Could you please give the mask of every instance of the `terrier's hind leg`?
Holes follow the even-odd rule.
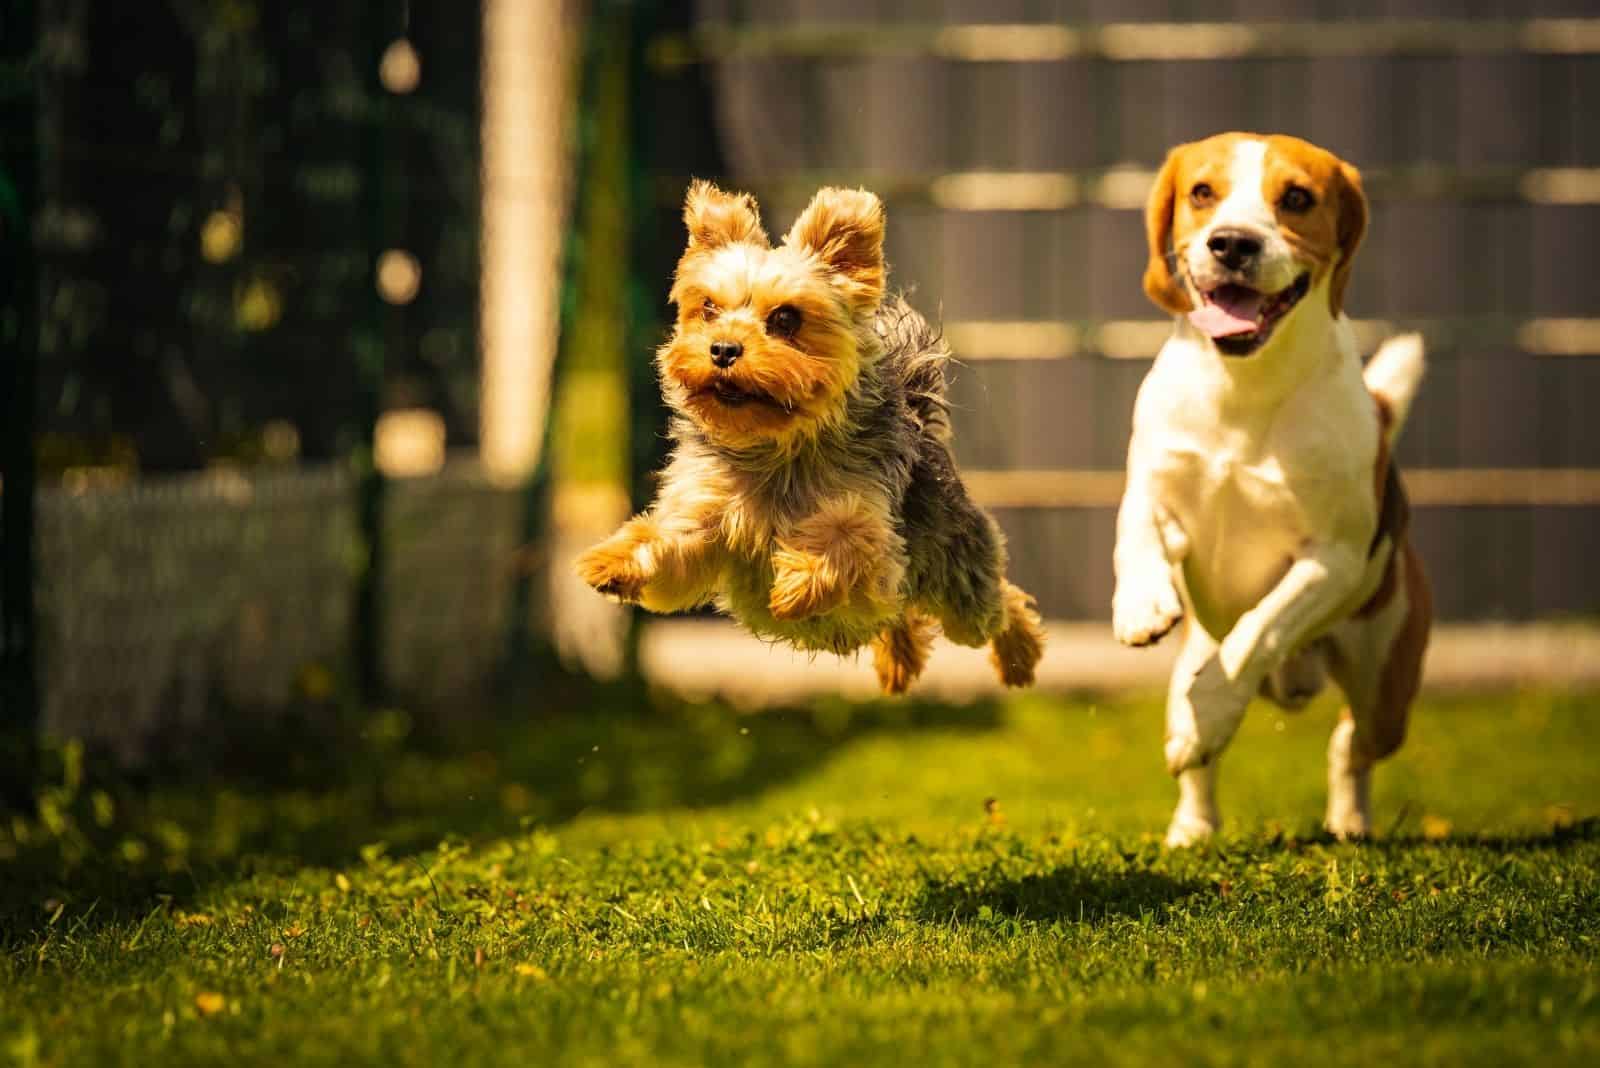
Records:
[[[946,638],[955,644],[974,648],[985,645],[1006,623],[1006,606],[1002,591],[1006,561],[1003,537],[992,519],[963,499],[954,502],[949,509],[948,529],[932,544],[921,546],[921,559],[917,560],[923,580],[920,584],[923,605],[937,619]]]
[[[903,617],[886,627],[872,643],[874,667],[883,692],[890,695],[903,695],[924,669],[938,627],[933,620],[909,607]]]
[[[1009,687],[1020,687],[1033,684],[1035,668],[1042,656],[1047,637],[1033,598],[1018,587],[1003,579],[1000,584],[1004,616],[1002,627],[990,641],[990,658],[1002,683]]]

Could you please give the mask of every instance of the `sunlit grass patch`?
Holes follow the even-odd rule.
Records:
[[[760,715],[616,690],[558,717],[486,723],[448,738],[386,740],[282,774],[133,789],[69,769],[47,800],[54,814],[10,826],[0,861],[0,1052],[18,1063],[608,1063],[1231,1063],[1326,1059],[1422,1063],[1589,1062],[1600,1050],[1600,781],[1594,760],[1600,729],[1590,700],[1542,695],[1429,703],[1419,710],[1407,750],[1379,773],[1377,842],[1337,845],[1317,833],[1329,705],[1292,717],[1257,709],[1223,763],[1228,832],[1207,848],[1173,854],[1157,843],[1174,791],[1160,764],[1160,707],[1151,700],[1091,703],[1032,696],[978,708],[837,703]]]

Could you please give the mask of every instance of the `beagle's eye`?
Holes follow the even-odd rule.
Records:
[[[771,312],[767,319],[767,328],[770,333],[783,337],[792,337],[799,328],[801,323],[801,313],[793,307],[788,305],[783,305]]]
[[[708,298],[704,300],[700,310],[701,317],[708,321],[714,320],[718,315],[720,310],[712,299]]]
[[[1195,184],[1190,191],[1190,201],[1196,207],[1204,207],[1210,204],[1215,198],[1214,191],[1208,183],[1201,182]]]
[[[1315,198],[1308,190],[1296,185],[1290,185],[1280,197],[1279,207],[1286,211],[1293,213],[1301,213],[1310,209],[1315,203]]]

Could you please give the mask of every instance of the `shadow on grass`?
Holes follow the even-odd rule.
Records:
[[[1064,866],[1049,872],[993,882],[930,882],[917,905],[917,913],[927,922],[980,922],[1004,919],[1038,922],[1062,921],[1095,923],[1116,917],[1151,917],[1158,923],[1164,922],[1168,905],[1210,888],[1204,883],[1141,869],[1117,871]]]
[[[483,840],[566,823],[585,811],[619,813],[716,806],[747,798],[804,775],[845,747],[884,732],[993,729],[1001,720],[995,702],[960,707],[909,701],[817,701],[802,707],[745,715],[722,703],[688,701],[633,685],[601,686],[565,678],[548,680],[537,700],[454,717],[434,716],[418,723],[398,711],[346,717],[331,709],[279,716],[273,729],[235,727],[228,737],[188,742],[173,762],[135,777],[94,769],[59,753],[32,818],[0,828],[0,943],[40,928],[58,903],[75,913],[94,902],[99,919],[190,901],[214,881],[250,874],[344,865],[357,859],[363,846],[382,842],[391,857],[427,850],[446,840]],[[234,723],[270,722],[262,717],[241,716]]]
[[[1586,842],[1600,840],[1600,818],[1591,817],[1556,826],[1546,833],[1519,835],[1484,834],[1451,834],[1441,837],[1431,837],[1420,834],[1405,834],[1388,836],[1357,844],[1359,848],[1394,853],[1427,850],[1437,851],[1455,849],[1485,852],[1502,855],[1509,855],[1530,852],[1560,852]]]

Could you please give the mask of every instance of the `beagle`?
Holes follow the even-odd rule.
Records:
[[[1113,625],[1118,641],[1137,646],[1152,644],[1183,620],[1182,644],[1168,694],[1165,757],[1181,795],[1165,839],[1170,847],[1192,844],[1215,832],[1220,823],[1215,797],[1218,758],[1257,694],[1287,709],[1301,708],[1332,676],[1348,702],[1329,743],[1326,828],[1341,839],[1370,833],[1370,769],[1402,743],[1430,628],[1432,596],[1420,561],[1407,536],[1408,506],[1390,455],[1424,371],[1422,339],[1412,334],[1389,339],[1363,370],[1342,302],[1369,216],[1358,170],[1322,149],[1293,137],[1230,133],[1173,148],[1154,183],[1145,214],[1150,256],[1143,283],[1148,297],[1175,316],[1175,328],[1141,386],[1135,406],[1126,485],[1117,520]]]

